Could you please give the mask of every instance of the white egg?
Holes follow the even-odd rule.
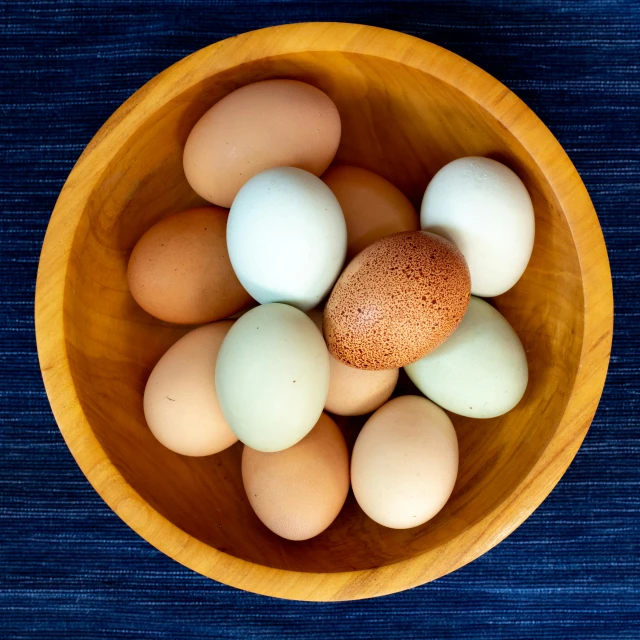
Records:
[[[227,242],[230,259],[236,275],[248,293],[261,303],[283,302],[304,310],[313,309],[329,291],[340,273],[346,255],[347,237],[345,220],[336,197],[323,181],[307,171],[290,167],[281,167],[267,170],[253,177],[241,188],[232,205],[227,224]]]
[[[482,157],[464,157],[445,165],[433,178],[426,189],[421,208],[421,228],[446,237],[459,247],[470,269],[472,294],[485,297],[497,296],[512,288],[522,275],[530,259],[534,242],[535,224],[533,207],[529,193],[520,179],[511,169],[496,161]]]
[[[323,339],[312,320],[302,312],[289,305],[274,303],[257,307],[249,311],[236,321],[223,342],[217,357],[215,380],[219,403],[229,427],[244,444],[259,451],[270,452],[283,450],[295,444],[307,435],[319,419],[326,401],[329,385],[329,355]]]
[[[471,297],[468,308],[459,326],[445,343],[418,361],[405,367],[406,372],[417,387],[435,403],[456,414],[477,418],[489,418],[501,415],[515,407],[524,395],[528,381],[528,368],[526,354],[518,336],[503,316],[489,304],[480,298]]]

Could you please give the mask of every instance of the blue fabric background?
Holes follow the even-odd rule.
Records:
[[[640,475],[639,468],[640,272],[640,3],[636,0],[405,1],[385,2],[361,0],[304,1],[94,0],[0,1],[0,222],[2,226],[0,268],[0,638],[109,638],[260,638],[397,639],[438,638],[505,639],[526,638],[640,638]],[[32,301],[40,245],[59,190],[84,146],[115,108],[152,76],[192,51],[230,35],[271,24],[308,20],[336,20],[366,23],[401,30],[445,46],[486,69],[522,97],[554,132],[580,171],[598,211],[609,249],[616,297],[616,331],[608,382],[598,414],[576,459],[559,485],[529,520],[497,548],[455,574],[411,591],[372,601],[334,604],[291,603],[240,592],[196,575],[156,551],[119,520],[93,491],[69,454],[50,413],[39,374],[33,334]]]

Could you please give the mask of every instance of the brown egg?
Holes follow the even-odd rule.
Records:
[[[195,324],[209,322],[228,317],[250,304],[253,300],[241,285],[232,268],[227,250],[226,237],[227,211],[217,207],[201,207],[173,215],[157,223],[142,236],[134,248],[129,261],[128,270],[129,288],[136,302],[150,314],[164,321],[183,324]]]
[[[451,242],[435,234],[419,231],[409,231],[388,236],[373,243],[354,258],[339,278],[325,307],[324,316],[324,336],[331,354],[342,362],[356,368],[377,370],[398,368],[416,361],[440,345],[456,328],[465,313],[470,298],[470,277],[468,268],[462,254]]]
[[[200,196],[217,205],[230,207],[238,191],[250,178],[267,169],[283,166],[298,167],[319,176],[324,172],[334,158],[340,141],[341,123],[336,106],[328,96],[314,86],[294,80],[281,79],[261,81],[244,86],[223,98],[204,114],[191,131],[184,149],[183,164],[186,177],[190,185]]]
[[[237,440],[224,419],[217,397],[215,383],[215,367],[219,349],[233,322],[223,321],[197,328],[181,338],[167,351],[155,366],[148,380],[144,394],[144,412],[147,423],[154,436],[165,446],[175,452],[189,456],[205,456],[214,454],[234,444]]]
[[[242,458],[242,474],[244,486],[251,505],[260,520],[272,531],[282,537],[291,540],[305,540],[321,533],[334,521],[345,502],[349,488],[349,458],[346,443],[338,427],[328,415],[322,414],[318,422],[309,434],[295,445],[282,451],[269,453],[257,451],[245,446]]]
[[[417,230],[421,227],[419,217],[409,199],[389,181],[378,175],[362,168],[353,166],[336,166],[329,168],[322,178],[337,198],[344,214],[347,228],[347,259],[351,258],[378,239],[398,232]]]
[[[374,411],[388,400],[395,388],[399,375],[399,369],[371,370],[356,369],[343,363],[331,355],[330,360],[330,379],[329,390],[325,406],[326,410],[337,415],[346,416],[358,416]]]

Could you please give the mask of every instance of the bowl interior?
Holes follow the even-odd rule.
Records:
[[[417,69],[374,56],[325,52],[291,54],[253,61],[208,78],[165,105],[127,140],[99,179],[85,207],[74,238],[64,297],[65,336],[72,375],[85,413],[104,450],[131,486],[156,510],[187,533],[218,550],[265,566],[311,572],[331,572],[375,568],[421,554],[449,541],[494,510],[510,494],[539,457],[560,422],[578,367],[583,330],[583,297],[581,275],[572,235],[554,192],[525,149],[503,124],[455,87]],[[530,381],[526,396],[515,410],[500,418],[480,421],[452,416],[460,444],[460,474],[450,502],[432,521],[411,530],[395,531],[381,527],[364,516],[351,495],[338,519],[322,535],[305,542],[287,542],[270,533],[254,515],[244,494],[240,472],[241,444],[211,458],[188,458],[170,452],[155,440],[143,420],[142,395],[148,374],[165,350],[188,330],[160,322],[139,309],[127,290],[126,267],[129,253],[145,229],[164,216],[202,202],[189,187],[182,171],[182,149],[191,127],[210,106],[232,90],[252,81],[283,76],[310,82],[328,93],[338,105],[344,127],[337,162],[357,164],[383,175],[405,192],[417,207],[429,179],[444,164],[463,155],[486,155],[506,163],[522,178],[532,196],[536,217],[536,241],[530,265],[517,287],[494,301],[522,339],[529,357]],[[348,440],[352,443],[363,420],[340,420]]]

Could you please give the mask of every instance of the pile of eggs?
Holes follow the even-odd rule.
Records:
[[[261,521],[276,534],[291,540],[305,540],[326,530],[341,510],[351,485],[358,505],[378,524],[399,529],[421,525],[441,510],[453,491],[459,464],[456,433],[448,413],[484,419],[504,414],[521,400],[528,382],[527,358],[517,335],[498,311],[482,298],[503,294],[519,280],[529,261],[534,240],[534,213],[529,193],[514,172],[499,162],[483,157],[463,157],[444,166],[427,185],[419,217],[408,198],[387,180],[358,166],[331,166],[340,143],[341,125],[338,109],[327,95],[313,86],[294,80],[268,80],[244,86],[213,105],[192,129],[184,148],[184,172],[191,187],[212,205],[175,213],[152,226],[137,242],[127,267],[130,292],[141,307],[163,321],[197,326],[175,343],[155,365],[144,391],[144,416],[154,436],[166,447],[185,456],[212,456],[240,440],[243,445],[242,476],[247,498]],[[351,457],[343,434],[331,417],[371,414],[356,439]],[[392,398],[401,367],[424,396],[408,395]]]

